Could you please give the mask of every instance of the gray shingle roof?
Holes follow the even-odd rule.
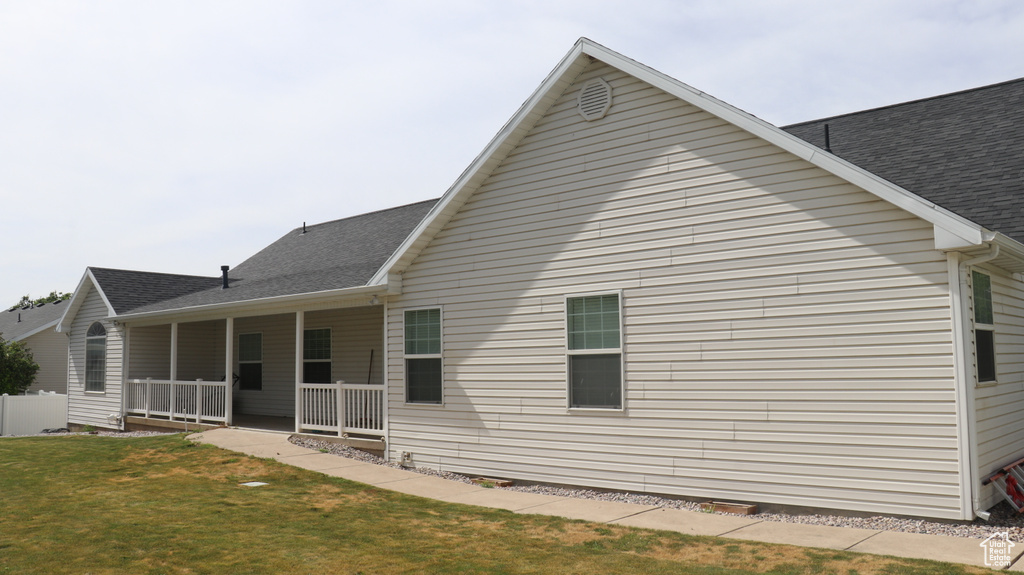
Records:
[[[936,204],[992,230],[1024,243],[1024,83],[1024,78],[1012,81],[895,105],[787,126],[783,130],[824,149],[824,125],[828,123],[832,153]]]
[[[31,333],[44,326],[58,321],[68,306],[66,300],[27,308],[19,307],[0,310],[0,337],[9,341],[16,340],[27,334]]]
[[[100,268],[90,268],[117,314],[144,313],[220,304],[362,286],[367,283],[435,204],[435,199],[323,223],[295,229],[229,271],[229,289],[222,289],[220,276],[192,276]]]

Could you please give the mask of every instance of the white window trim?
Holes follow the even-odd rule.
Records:
[[[104,335],[100,336],[85,336],[85,369],[83,375],[82,385],[83,393],[89,395],[102,396],[107,393],[107,380],[106,382],[107,371],[108,347],[110,331],[101,321],[93,321],[86,329],[87,335],[89,330],[95,324],[99,323],[104,330]],[[104,344],[103,357],[104,363],[102,389],[96,390],[92,390],[88,389],[88,377],[89,371],[88,367],[89,347],[89,340],[104,339]]]
[[[238,333],[238,339],[236,344],[238,352],[238,365],[249,364],[264,364],[264,341],[263,332],[252,332]],[[243,361],[241,358],[241,340],[243,336],[247,336],[250,335],[260,335],[260,360],[247,360]],[[264,390],[263,379],[261,375],[261,382],[260,389],[242,389],[240,381],[239,383],[239,392],[261,392]],[[239,366],[239,372],[241,372],[241,368]]]
[[[303,357],[303,367],[307,363],[326,363],[331,364],[331,372],[333,378],[333,356],[334,352],[333,329],[330,327],[306,327],[303,331],[303,336],[305,339],[305,332],[327,330],[328,334],[328,339],[330,347],[330,357],[327,359],[306,359]],[[306,349],[304,345],[303,355],[304,357]],[[303,375],[306,373],[303,369]]]
[[[402,337],[403,399],[404,405],[412,407],[425,407],[430,408],[443,407],[445,403],[445,383],[444,370],[445,366],[444,355],[444,334],[445,314],[443,306],[439,305],[422,306],[405,308],[401,309],[402,325]],[[440,354],[406,354],[405,323],[406,312],[439,309],[440,335]],[[410,402],[408,398],[408,378],[407,359],[441,359],[441,403]]]
[[[974,357],[973,366],[975,382],[975,387],[989,387],[998,385],[998,356],[995,351],[996,347],[996,331],[995,324],[980,323],[976,321],[976,306],[973,273],[984,275],[989,278],[989,296],[992,303],[992,310],[993,322],[995,318],[995,301],[992,286],[992,273],[982,269],[972,268],[968,274],[970,281],[970,298],[971,303],[970,310],[972,353]],[[994,379],[982,381],[979,374],[979,363],[977,355],[977,337],[975,333],[980,330],[992,332]]]
[[[625,336],[623,326],[623,290],[613,290],[570,294],[564,295],[561,311],[563,318],[563,327],[564,337],[566,410],[570,413],[624,413],[626,409],[625,347]],[[619,347],[582,350],[569,350],[569,342],[568,301],[572,299],[597,296],[604,295],[618,295]],[[616,408],[590,407],[571,407],[571,376],[570,357],[574,355],[603,355],[612,353],[618,353],[620,357],[620,406]]]

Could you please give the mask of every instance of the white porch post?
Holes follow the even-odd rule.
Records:
[[[295,337],[295,425],[295,433],[301,432],[302,418],[302,394],[301,385],[303,378],[303,368],[304,326],[304,311],[297,311],[295,323],[296,328]]]
[[[171,379],[170,391],[171,395],[170,400],[170,410],[169,419],[174,420],[176,411],[176,396],[175,383],[177,379],[178,349],[178,323],[171,323],[170,350],[170,381]]]
[[[338,416],[338,437],[345,437],[345,382],[340,380],[334,385],[339,386],[334,391],[337,395],[336,405],[333,407],[337,410],[335,412]]]
[[[131,327],[126,325],[123,330],[124,335],[122,355],[121,390],[121,397],[119,419],[119,429],[124,431],[125,427],[126,406],[125,402],[128,395],[128,385],[130,370],[130,358],[131,354],[130,345]]]
[[[233,326],[234,322],[232,317],[226,318],[225,339],[225,374],[226,390],[225,399],[226,403],[225,408],[226,426],[233,426]]]
[[[201,378],[196,380],[196,421],[197,425],[201,423],[202,405],[203,384],[203,380]],[[187,413],[185,419],[187,422]]]
[[[382,438],[385,442],[384,457],[384,461],[389,461],[390,444],[389,421],[389,388],[390,384],[389,377],[389,348],[388,341],[389,303],[386,297],[383,303],[382,352],[382,372],[383,400],[382,411],[384,434]]]

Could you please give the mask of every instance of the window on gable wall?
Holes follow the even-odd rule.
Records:
[[[304,331],[304,340],[303,353],[304,357],[303,368],[303,377],[304,383],[331,383],[331,370],[332,366],[331,355],[331,329],[326,327],[321,329],[308,329]]]
[[[441,328],[441,308],[405,310],[404,319],[405,343],[404,350],[406,373],[406,402],[411,403],[439,404],[443,403],[443,374]]]
[[[980,383],[996,381],[996,366],[994,332],[994,317],[990,276],[977,271],[972,271],[972,281],[974,316],[974,337],[977,374],[977,381]]]
[[[622,409],[622,382],[620,298],[618,293],[566,298],[567,328],[567,354],[569,377],[569,408]]]
[[[85,389],[85,391],[100,392],[105,391],[106,367],[106,331],[101,323],[95,322],[89,328],[86,335]]]

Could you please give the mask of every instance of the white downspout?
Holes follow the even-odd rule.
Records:
[[[389,375],[388,371],[389,367],[388,337],[389,304],[388,299],[384,297],[383,307],[382,364],[383,407],[384,429],[384,451],[383,453],[385,462],[390,462],[390,433],[389,410]]]
[[[304,311],[297,311],[295,318],[295,368],[294,372],[295,392],[295,405],[294,409],[295,421],[295,433],[299,433],[302,431],[303,405],[302,399],[303,367],[304,327],[305,323]]]
[[[225,422],[227,426],[232,426],[234,417],[233,407],[234,395],[234,375],[233,352],[234,330],[234,317],[227,317],[225,320],[225,354],[224,361],[226,390],[225,399],[226,403],[225,408]]]
[[[957,391],[958,446],[961,453],[960,464],[963,519],[971,520],[976,516],[987,521],[989,513],[981,508],[980,496],[981,486],[977,473],[978,469],[975,396],[975,375],[972,368],[973,362],[969,360],[973,352],[969,348],[973,323],[970,318],[970,302],[967,277],[967,271],[972,266],[990,261],[999,256],[1000,248],[995,244],[990,253],[960,262],[958,254],[952,252],[947,255],[953,316],[954,364],[958,382]]]

